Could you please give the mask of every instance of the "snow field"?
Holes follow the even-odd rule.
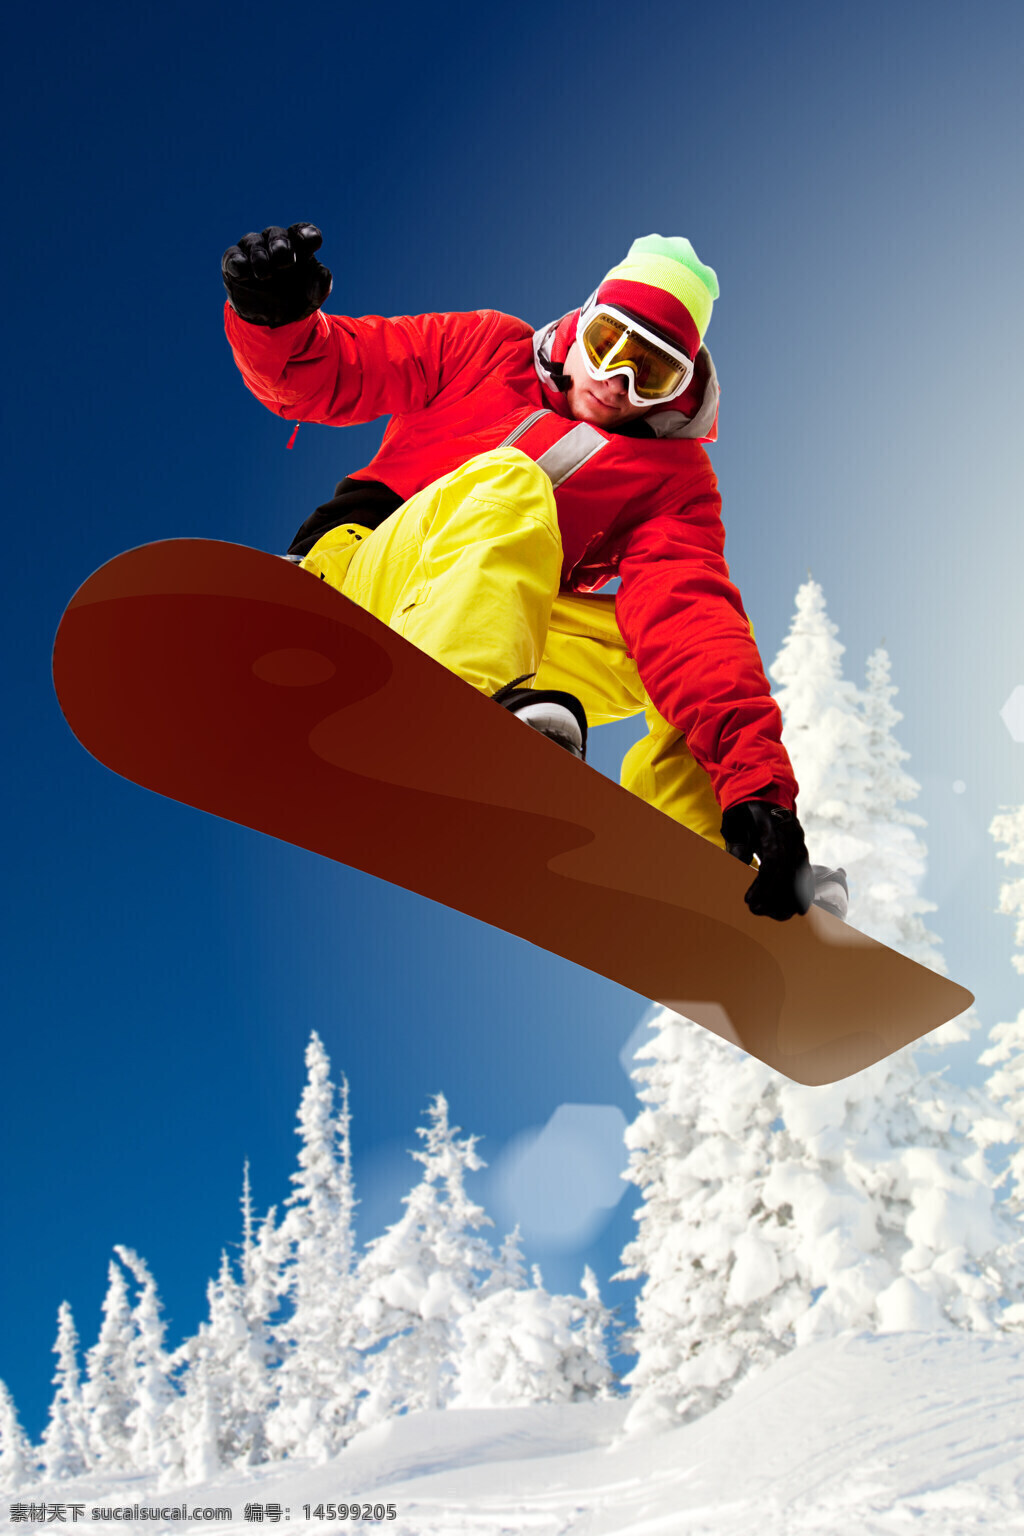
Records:
[[[753,1536],[901,1536],[914,1529],[933,1536],[1011,1535],[1024,1527],[1024,1339],[951,1334],[849,1334],[792,1352],[701,1420],[663,1433],[625,1434],[623,1402],[540,1405],[521,1409],[432,1410],[403,1417],[361,1434],[326,1465],[300,1460],[225,1474],[175,1493],[191,1505],[230,1506],[236,1518],[220,1532],[253,1530],[241,1517],[246,1503],[275,1501],[291,1510],[290,1528],[367,1529],[361,1522],[332,1526],[303,1520],[301,1505],[347,1497],[397,1504],[398,1518],[379,1527],[395,1536]],[[31,1489],[37,1502],[167,1503],[153,1478],[91,1476]],[[141,1536],[183,1528],[143,1521],[118,1525]],[[8,1497],[0,1507],[0,1532],[26,1529],[10,1522]]]

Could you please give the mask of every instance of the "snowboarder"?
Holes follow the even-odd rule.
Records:
[[[640,237],[581,307],[539,330],[495,310],[360,320],[321,311],[333,279],[316,254],[323,240],[316,226],[301,223],[246,235],[223,256],[226,332],[244,382],[257,399],[283,418],[343,426],[391,416],[381,447],[369,465],[347,477],[299,529],[288,555],[534,727],[583,757],[588,726],[645,714],[648,734],[625,754],[620,782],[648,802],[759,870],[745,897],[752,912],[781,920],[806,912],[816,892],[795,804],[797,784],[781,738],[781,723],[739,593],[729,579],[716,481],[703,445],[717,437],[718,382],[703,339],[719,289],[715,275],[683,237]],[[621,585],[614,597],[599,592],[615,576]]]

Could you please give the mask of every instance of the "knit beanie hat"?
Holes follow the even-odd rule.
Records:
[[[597,301],[623,308],[665,335],[692,358],[696,356],[710,320],[714,300],[720,295],[715,271],[700,261],[688,239],[651,234],[634,240],[625,259],[605,275],[597,291]]]

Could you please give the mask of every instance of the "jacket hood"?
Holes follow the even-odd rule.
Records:
[[[662,407],[654,406],[641,418],[658,438],[680,438],[708,442],[717,441],[717,422],[720,391],[713,360],[706,346],[702,345],[696,359],[695,376],[703,388],[699,405],[692,415],[686,415],[674,401]],[[533,338],[535,369],[544,388],[556,396],[564,393],[565,386],[562,368],[575,337],[580,310],[578,309],[536,331]]]

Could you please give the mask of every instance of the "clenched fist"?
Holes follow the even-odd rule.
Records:
[[[724,813],[721,828],[728,852],[748,865],[756,853],[759,860],[758,874],[745,894],[745,901],[752,913],[783,921],[808,911],[814,896],[814,877],[808,858],[803,831],[795,814],[769,802],[753,799],[733,806]]]
[[[273,328],[307,317],[319,309],[331,291],[333,275],[314,255],[323,242],[320,230],[310,223],[296,223],[286,229],[272,225],[259,234],[249,233],[223,254],[222,274],[229,301],[241,318],[251,323]]]

